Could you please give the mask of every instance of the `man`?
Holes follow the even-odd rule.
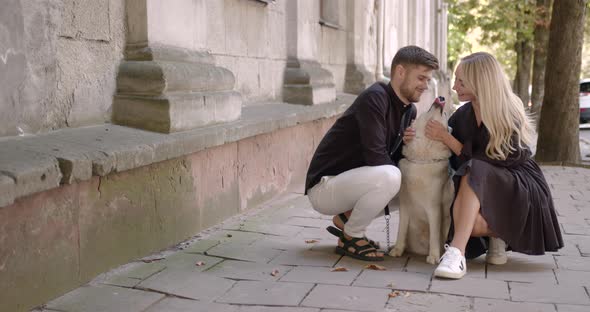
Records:
[[[315,152],[308,169],[305,190],[314,209],[322,214],[334,215],[333,222],[338,229],[331,228],[341,233],[336,253],[367,261],[383,261],[383,253],[377,250],[378,246],[365,237],[366,228],[379,215],[398,192],[401,184],[401,173],[396,166],[401,157],[401,141],[407,142],[415,136],[415,131],[407,126],[416,116],[416,110],[413,102],[418,102],[432,76],[432,71],[438,69],[438,59],[425,50],[416,46],[408,46],[399,50],[394,57],[391,66],[391,80],[389,84],[377,82],[362,92],[325,135]]]

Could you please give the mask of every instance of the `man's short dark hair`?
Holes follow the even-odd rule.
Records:
[[[391,67],[392,75],[397,65],[423,65],[432,69],[433,70],[438,70],[439,66],[438,59],[434,55],[427,51],[417,46],[406,46],[398,50],[394,57],[392,61]]]

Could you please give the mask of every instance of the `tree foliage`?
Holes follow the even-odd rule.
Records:
[[[468,42],[467,34],[476,31],[479,35],[475,40],[478,44],[487,48],[503,64],[508,74],[512,77],[516,71],[516,44],[525,40],[529,41],[533,39],[535,17],[535,2],[531,0],[486,0],[482,1],[472,0],[446,0],[449,6],[448,16],[449,20],[449,37],[448,44],[449,62],[451,66],[455,65],[460,56],[471,52],[472,44]]]

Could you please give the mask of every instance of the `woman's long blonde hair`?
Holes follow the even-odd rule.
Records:
[[[511,151],[515,151],[516,147],[511,144],[516,143],[522,149],[523,145],[530,146],[533,139],[533,124],[525,112],[523,104],[519,97],[513,93],[510,83],[498,61],[490,53],[478,52],[465,57],[461,61],[463,76],[463,82],[467,88],[471,89],[476,97],[479,104],[482,121],[489,133],[490,139],[486,149],[486,155],[493,159],[505,160]],[[517,141],[512,143],[512,137],[515,133]]]

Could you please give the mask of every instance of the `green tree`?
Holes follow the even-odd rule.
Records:
[[[449,64],[456,64],[457,56],[470,52],[471,44],[456,44],[456,41],[466,37],[467,33],[480,29],[480,37],[476,39],[480,45],[486,46],[505,67],[508,74],[514,77],[515,92],[527,103],[528,99],[528,86],[530,82],[533,49],[532,45],[535,21],[535,2],[531,0],[490,0],[484,1],[462,0],[447,0],[449,7]],[[460,34],[452,33],[456,31]]]
[[[536,17],[535,21],[534,38],[533,76],[532,81],[532,88],[531,101],[532,105],[531,109],[533,117],[537,123],[539,117],[544,94],[545,76],[545,68],[547,52],[547,47],[549,38],[550,12],[552,0],[536,0],[536,9],[535,13]]]
[[[555,161],[575,163],[580,163],[579,134],[579,81],[581,65],[581,54],[584,38],[583,31],[588,0],[560,0],[555,1],[552,12],[546,69],[545,95],[541,112],[536,158],[539,161]]]
[[[584,32],[585,40],[583,49],[582,60],[581,78],[590,78],[590,13],[588,13],[590,10],[590,1],[587,5],[587,13],[585,19],[585,30]]]

